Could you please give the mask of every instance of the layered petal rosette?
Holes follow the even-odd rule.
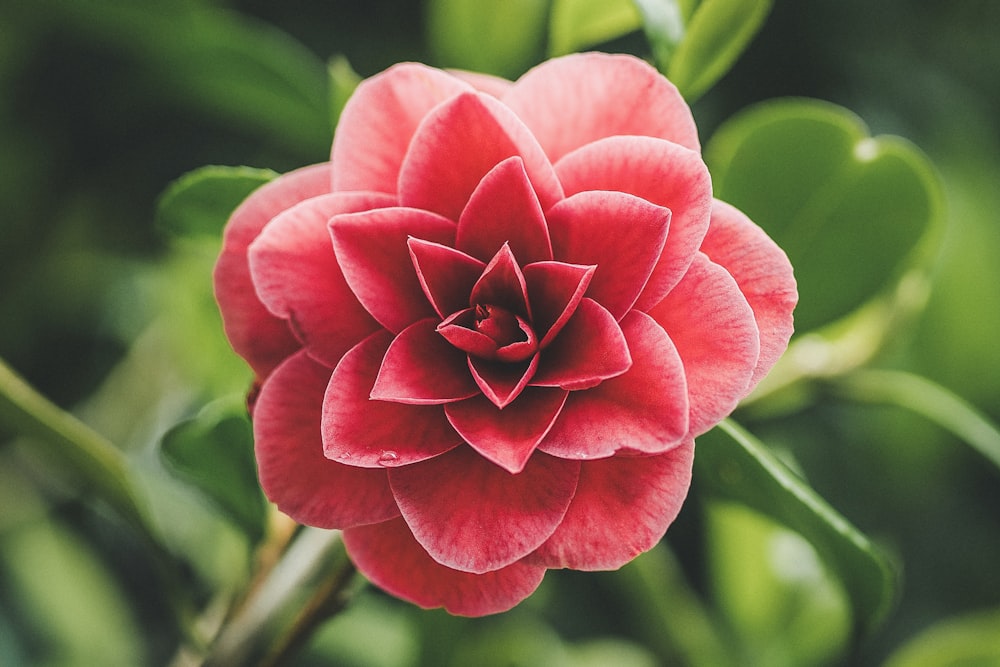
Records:
[[[783,252],[741,212],[714,199],[691,113],[675,88],[646,63],[628,56],[584,54],[547,61],[514,82],[402,63],[362,83],[343,111],[329,162],[286,174],[257,190],[232,214],[215,274],[216,293],[231,343],[257,374],[253,417],[260,482],[271,501],[301,524],[340,529],[355,566],[379,587],[419,605],[474,616],[507,610],[533,592],[547,568],[615,569],[656,544],[678,513],[690,483],[695,438],[727,416],[781,355],[791,334],[796,292],[791,268]]]

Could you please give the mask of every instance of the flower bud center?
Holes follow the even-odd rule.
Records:
[[[500,347],[528,340],[527,334],[521,329],[515,316],[505,309],[489,304],[476,304],[475,309],[475,324],[476,330],[490,337]]]

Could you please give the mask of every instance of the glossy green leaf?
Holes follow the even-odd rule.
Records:
[[[543,52],[548,8],[548,0],[430,0],[426,5],[428,38],[432,50],[440,65],[515,78],[535,63]]]
[[[695,466],[696,484],[712,498],[741,503],[799,534],[809,542],[829,569],[837,576],[848,596],[856,627],[865,632],[874,630],[891,606],[897,585],[896,573],[886,556],[859,531],[767,450],[765,446],[736,424],[728,420],[698,439]]]
[[[253,446],[252,430],[245,406],[241,399],[221,399],[207,406],[193,419],[178,424],[164,435],[161,444],[161,453],[175,474],[198,488],[244,531],[251,540],[258,540],[263,536],[266,513],[266,502],[257,483]]]
[[[704,149],[712,175],[716,196],[742,209],[786,251],[795,269],[800,296],[795,325],[799,332],[810,330],[845,316],[875,296],[905,269],[922,239],[941,222],[940,183],[928,161],[918,149],[899,137],[871,137],[860,119],[841,107],[819,101],[794,99],[767,102],[741,113],[722,126]]]
[[[884,667],[994,667],[1000,663],[1000,609],[993,609],[950,619],[937,623],[911,640],[898,650],[884,663]]]
[[[207,166],[188,173],[173,182],[161,196],[157,204],[155,223],[161,229],[172,235],[186,237],[206,236],[220,238],[224,226],[233,210],[254,190],[278,176],[274,171],[245,167]]]
[[[633,0],[553,0],[549,23],[549,56],[557,56],[567,54],[591,46],[612,40],[639,29],[642,24],[642,18]]]
[[[729,70],[763,25],[770,11],[773,0],[706,0],[697,7],[686,26],[684,36],[667,64],[658,60],[659,65],[690,102],[696,99],[707,90]]]

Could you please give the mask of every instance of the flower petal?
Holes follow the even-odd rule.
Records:
[[[289,208],[274,218],[250,246],[249,259],[254,285],[261,300],[274,315],[289,321],[290,327],[314,358],[333,368],[347,350],[380,327],[362,306],[348,286],[334,254],[327,224],[331,216],[392,204],[392,199],[388,195],[369,193],[336,193],[312,198]]]
[[[271,219],[279,213],[301,201],[330,191],[330,164],[319,164],[297,170],[281,176],[257,189],[234,211],[225,228],[222,247],[213,275],[215,296],[219,306],[226,334],[234,350],[248,362],[258,378],[266,377],[281,361],[300,347],[285,321],[273,315],[259,300],[252,282],[246,249]]]
[[[612,190],[631,194],[671,210],[670,230],[663,251],[636,307],[645,310],[659,302],[685,272],[707,231],[712,203],[712,188],[710,175],[699,153],[670,142],[646,137],[612,137],[581,148],[567,155],[557,163],[556,170],[568,195],[589,190]]]
[[[320,427],[324,393],[331,374],[330,369],[318,364],[301,351],[286,360],[265,380],[256,404],[253,423],[255,447],[260,483],[267,497],[297,522],[323,528],[343,528],[382,521],[398,516],[399,512],[389,486],[386,471],[347,466],[324,458]]]
[[[551,537],[524,562],[552,568],[570,568],[580,570],[616,570],[657,544],[680,511],[691,482],[694,447],[693,439],[688,441],[662,454],[644,457],[620,456],[583,463],[576,493],[564,519]]]
[[[498,306],[525,319],[531,319],[531,311],[528,303],[526,283],[522,272],[508,245],[504,244],[488,264],[472,289],[469,296],[470,305],[487,305]]]
[[[541,451],[561,457],[575,459],[590,459],[607,457],[624,448],[647,453],[660,453],[678,444],[688,431],[689,408],[686,383],[681,359],[670,338],[652,318],[638,311],[631,311],[620,323],[634,363],[627,373],[606,381],[591,389],[571,393],[557,421],[539,447]]]
[[[436,319],[430,318],[414,323],[398,335],[389,347],[382,361],[378,376],[371,391],[371,399],[419,405],[440,404],[469,398],[478,395],[480,391],[468,370],[467,355],[453,346],[436,331]]]
[[[334,370],[324,397],[321,429],[324,452],[327,458],[349,465],[363,467],[384,467],[406,465],[436,456],[456,447],[462,440],[448,422],[441,407],[433,405],[412,405],[371,399],[370,394],[379,372],[381,362],[393,338],[387,331],[374,334],[349,351]]]
[[[448,405],[444,410],[451,424],[468,443],[487,459],[513,473],[519,473],[524,467],[532,453],[551,427],[566,400],[567,392],[555,389],[528,388],[519,400],[512,403],[502,410],[483,398],[476,398]]]
[[[552,252],[544,215],[524,168],[523,161],[518,155],[499,162],[479,183],[459,219],[455,247],[465,253],[488,262],[506,242],[520,265],[552,259]]]
[[[730,413],[745,394],[759,355],[759,336],[753,312],[732,276],[722,267],[712,262],[703,253],[698,253],[684,277],[665,299],[648,312],[668,332],[680,355],[687,379],[691,413],[690,431],[693,437],[710,429]]]
[[[500,362],[469,356],[468,363],[473,379],[480,388],[484,396],[499,409],[503,409],[513,402],[525,389],[537,370],[539,356],[536,352],[529,360],[518,363],[512,363]]]
[[[456,221],[483,177],[499,163],[512,156],[519,155],[543,210],[562,198],[562,190],[550,163],[529,131],[513,113],[493,97],[482,93],[463,93],[439,106],[427,115],[414,136],[400,171],[398,191],[401,205],[429,210]]]
[[[344,543],[351,560],[371,582],[393,595],[410,601],[424,608],[444,607],[449,613],[466,616],[482,616],[509,610],[534,592],[544,577],[545,569],[518,562],[491,572],[475,574],[453,570],[435,562],[417,542],[402,518],[378,524],[348,529],[343,532]]]
[[[593,387],[608,379],[625,373],[632,363],[628,345],[619,325],[608,311],[592,299],[584,298],[562,331],[540,357],[538,370],[529,383],[533,386],[553,386],[575,391]]]
[[[528,296],[528,301],[533,317],[533,324],[536,334],[541,337],[540,347],[544,348],[552,341],[576,310],[592,279],[596,266],[586,266],[556,262],[540,262],[526,265],[523,270]]]
[[[576,488],[580,463],[538,454],[534,455],[521,473],[514,475],[486,460],[469,447],[460,447],[440,457],[415,465],[392,469],[389,473],[390,484],[404,519],[415,537],[435,561],[447,567],[476,574],[496,570],[515,562],[538,547],[550,536],[562,519]]]
[[[508,91],[513,84],[513,82],[498,76],[463,70],[448,69],[448,72],[453,75],[471,85],[477,90],[491,95],[495,97],[500,98]]]
[[[502,99],[531,129],[553,162],[572,150],[605,137],[617,135],[639,135],[666,139],[694,150],[700,149],[697,131],[691,111],[675,86],[644,61],[631,56],[587,53],[552,59],[534,68],[519,79]]]
[[[421,286],[427,298],[440,317],[444,318],[469,306],[469,296],[473,287],[482,274],[486,264],[457,250],[444,245],[433,243],[419,239],[410,238],[407,242],[414,267]]]
[[[333,191],[363,190],[396,193],[400,167],[413,135],[424,116],[440,103],[471,88],[468,84],[440,70],[413,63],[401,63],[360,83],[340,114],[331,154]]]
[[[601,191],[588,191],[576,194],[561,201],[547,212],[553,251],[558,261],[597,266],[586,294],[609,310],[619,320],[633,305],[641,292],[663,249],[671,216],[670,210],[625,193]]]
[[[756,225],[743,213],[729,204],[716,200],[712,210],[711,225],[700,249],[714,262],[726,268],[736,281],[753,310],[760,334],[760,355],[747,390],[748,394],[772,367],[784,351],[793,332],[793,311],[798,299],[792,267],[785,253]]]
[[[407,241],[410,236],[433,242],[450,245],[454,241],[455,223],[430,212],[404,208],[383,208],[360,213],[333,216],[329,224],[336,255],[348,285],[371,315],[390,331],[397,333],[416,321],[435,314],[432,306],[425,296],[411,259]]]

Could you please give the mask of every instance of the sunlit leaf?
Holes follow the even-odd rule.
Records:
[[[757,511],[799,534],[810,543],[830,570],[837,576],[847,593],[854,616],[854,623],[860,630],[870,632],[883,619],[893,600],[896,586],[896,573],[885,555],[801,479],[780,462],[757,439],[729,420],[698,439],[694,473],[697,485],[712,498],[737,502]]]
[[[198,488],[255,541],[263,535],[266,511],[266,503],[257,483],[250,422],[241,399],[221,399],[205,407],[194,419],[180,423],[164,435],[161,445],[161,452],[173,471],[180,477]]]
[[[161,196],[157,204],[156,223],[159,228],[175,236],[210,236],[214,238],[221,238],[222,229],[234,209],[254,190],[277,176],[274,171],[245,167],[207,166],[190,172],[173,182]]]
[[[639,29],[643,21],[634,0],[553,0],[549,24],[549,56],[563,55],[617,38]]]
[[[990,667],[1000,663],[1000,610],[994,609],[953,618],[937,623],[905,644],[884,663],[884,667]]]
[[[668,72],[672,59],[684,35],[685,30],[684,9],[677,0],[634,0],[635,5],[641,14],[643,30],[649,42],[653,52],[653,58],[660,71],[664,73]]]
[[[330,60],[327,68],[330,86],[331,127],[336,128],[341,112],[362,78],[352,67],[346,57],[339,56]]]
[[[897,137],[870,137],[864,124],[847,109],[815,100],[779,100],[760,104],[728,121],[712,138],[705,151],[717,197],[738,206],[767,231],[788,254],[795,269],[800,297],[795,315],[798,332],[810,330],[845,316],[875,296],[907,267],[921,241],[941,220],[940,182],[926,158],[915,146]]]

